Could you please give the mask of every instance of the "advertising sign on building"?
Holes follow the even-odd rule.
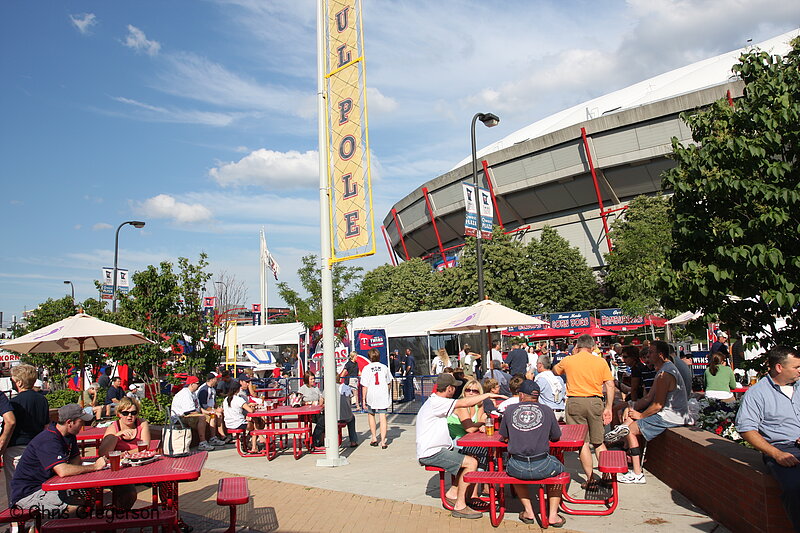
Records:
[[[574,312],[554,313],[550,314],[550,327],[553,329],[561,329],[566,330],[590,327],[590,311],[578,311]]]
[[[361,369],[370,362],[368,351],[373,348],[379,351],[382,363],[389,366],[388,353],[388,346],[385,329],[374,329],[372,330],[357,330],[354,332],[355,340],[355,350],[359,355],[359,369]]]
[[[548,327],[547,322],[548,320],[547,315],[541,314],[535,314],[531,317],[536,319],[541,320],[546,323],[540,324],[528,325],[520,326],[516,326],[507,328],[508,333],[528,332],[526,331],[539,330],[544,329]]]
[[[644,317],[636,315],[628,315],[624,314],[623,310],[619,308],[612,308],[610,309],[602,309],[598,310],[599,326],[603,328],[614,326],[630,327],[632,329],[645,325]]]

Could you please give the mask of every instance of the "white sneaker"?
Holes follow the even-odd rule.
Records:
[[[219,439],[219,438],[215,436],[208,440],[208,443],[214,446],[222,446],[227,445],[225,441]]]
[[[618,441],[627,436],[630,432],[630,431],[627,425],[622,424],[617,426],[608,432],[604,435],[604,439],[606,442],[613,443]]]
[[[646,480],[643,473],[637,475],[632,471],[622,474],[617,475],[617,481],[621,483],[630,484],[646,484]]]
[[[203,441],[198,445],[198,449],[201,451],[212,451],[215,449],[213,445],[209,444],[207,441]]]

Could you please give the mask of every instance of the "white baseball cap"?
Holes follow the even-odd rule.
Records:
[[[132,383],[129,387],[129,390],[136,390],[138,388],[137,385],[133,384]]]
[[[33,387],[39,387],[39,388],[43,387],[43,383],[40,379],[36,379],[34,384]]]

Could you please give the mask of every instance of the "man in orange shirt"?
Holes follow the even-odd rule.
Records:
[[[615,393],[614,381],[609,367],[603,358],[594,355],[592,351],[595,346],[594,340],[588,333],[578,337],[576,347],[572,354],[559,362],[552,370],[557,375],[566,375],[567,398],[565,411],[567,424],[588,424],[588,440],[584,442],[580,452],[580,458],[587,480],[582,488],[594,483],[593,472],[593,462],[589,442],[593,445],[598,458],[601,451],[605,451],[604,438],[604,426],[611,422],[613,401]],[[603,391],[605,384],[605,398]]]

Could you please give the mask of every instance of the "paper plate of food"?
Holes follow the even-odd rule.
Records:
[[[133,466],[139,466],[151,463],[155,461],[159,457],[156,451],[150,450],[147,450],[139,452],[133,452],[126,456],[124,460],[128,465]]]

